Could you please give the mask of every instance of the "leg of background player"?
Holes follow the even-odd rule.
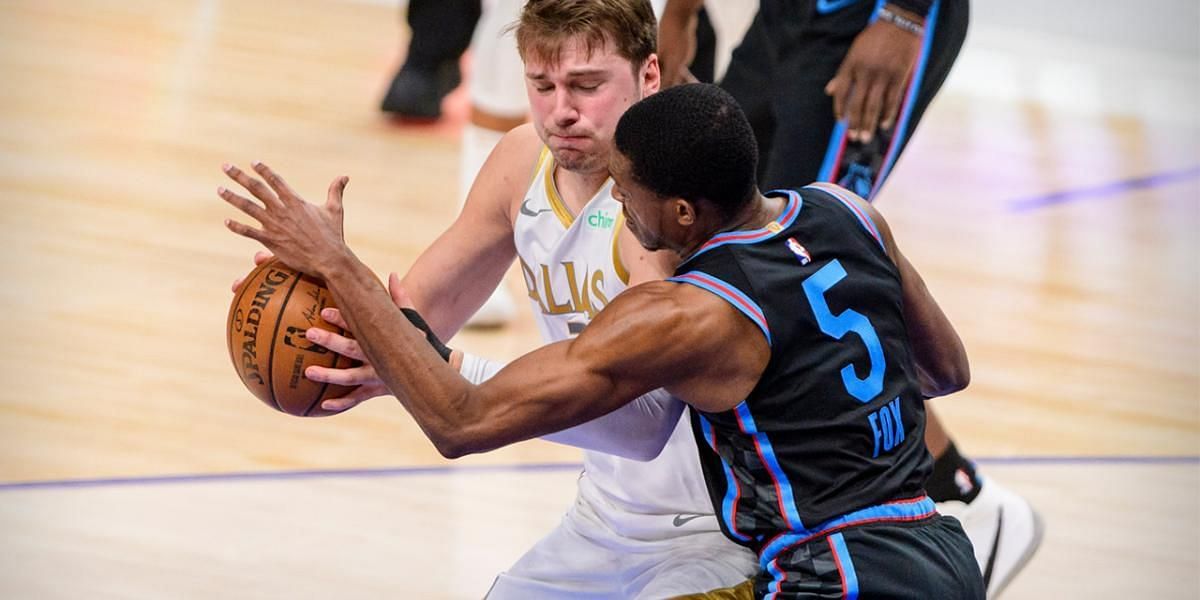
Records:
[[[381,103],[381,110],[401,117],[421,119],[437,119],[441,115],[440,101],[461,82],[458,61],[470,42],[473,31],[481,13],[480,0],[409,0],[407,19],[412,33],[405,62],[395,75]]]
[[[525,122],[528,108],[524,79],[524,67],[517,50],[514,34],[504,29],[518,19],[523,2],[519,0],[497,0],[487,5],[472,38],[472,67],[469,75],[468,88],[471,104],[470,120],[463,129],[460,153],[459,176],[460,202],[464,200],[479,170],[489,154],[506,132]],[[505,325],[515,317],[516,307],[512,297],[502,283],[465,325],[469,327],[496,327]]]

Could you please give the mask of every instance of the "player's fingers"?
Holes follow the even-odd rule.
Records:
[[[324,411],[334,412],[342,412],[355,406],[361,402],[356,398],[349,395],[345,397],[322,400],[321,407]]]
[[[891,130],[894,125],[899,113],[902,100],[907,82],[905,78],[895,78],[888,83],[884,98],[880,128],[884,130]]]
[[[367,400],[371,396],[362,395],[356,390],[345,396],[340,398],[334,398],[323,400],[320,407],[324,410],[332,412],[342,412],[350,409]]]
[[[338,215],[342,214],[343,206],[342,200],[344,191],[350,179],[346,176],[342,176],[335,179],[330,185],[327,194],[326,208],[333,214]]]
[[[331,411],[344,411],[373,398],[383,396],[390,395],[390,391],[386,387],[381,384],[375,384],[373,385],[362,385],[354,389],[344,397],[338,398],[328,399],[322,402],[321,406],[324,410]]]
[[[227,228],[234,233],[260,242],[266,244],[266,236],[264,232],[231,219],[226,219],[224,223]]]
[[[267,184],[281,200],[300,200],[299,196],[293,191],[283,178],[263,163],[256,161],[252,163],[252,168],[265,180]]]
[[[367,360],[360,346],[357,341],[342,335],[316,327],[310,327],[305,334],[306,339],[329,350],[350,358],[358,360]]]
[[[356,386],[380,383],[375,371],[367,366],[363,366],[344,369],[325,367],[313,365],[306,368],[304,372],[306,378],[316,382],[344,386]]]
[[[279,200],[268,186],[258,179],[251,176],[232,164],[225,164],[221,167],[227,175],[260,200],[269,208],[273,206],[280,206]]]
[[[865,143],[870,142],[876,132],[881,116],[885,92],[888,85],[888,81],[876,79],[866,93],[861,119],[860,130],[860,140]]]
[[[349,326],[339,309],[333,308],[327,308],[321,311],[321,317],[327,322],[343,329],[349,329]]]
[[[864,118],[866,99],[870,86],[870,78],[855,77],[855,81],[845,102],[845,116],[850,139],[854,141],[863,141],[862,136],[865,118]]]
[[[267,215],[266,211],[258,204],[223,187],[218,187],[217,192],[220,197],[228,203],[259,222],[265,222]]]
[[[389,273],[389,280],[388,285],[389,293],[395,305],[400,308],[411,308],[416,309],[411,299],[401,286],[401,281],[399,275],[395,272]]]
[[[846,73],[841,71],[825,86],[825,93],[833,98],[835,120],[839,120],[845,119],[845,113],[846,101],[850,86],[849,77]]]
[[[233,293],[237,293],[240,289],[246,278],[244,277],[239,277],[234,280],[231,289]]]

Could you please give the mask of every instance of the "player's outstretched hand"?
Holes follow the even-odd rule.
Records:
[[[826,85],[825,92],[833,97],[835,117],[839,120],[847,120],[850,141],[870,142],[878,129],[891,130],[898,114],[903,94],[921,47],[922,39],[913,33],[883,21],[875,21],[857,36],[834,78]],[[911,20],[918,23],[922,20],[913,15]]]
[[[350,254],[344,243],[342,196],[348,180],[346,176],[335,178],[329,187],[326,203],[319,206],[307,202],[290,187],[284,179],[263,163],[255,162],[252,167],[261,180],[228,163],[222,166],[223,171],[256,199],[252,200],[223,187],[218,187],[217,194],[228,203],[258,222],[261,227],[255,227],[227,218],[225,226],[234,233],[260,242],[286,264],[297,270],[323,278],[327,268],[333,268],[338,257]]]

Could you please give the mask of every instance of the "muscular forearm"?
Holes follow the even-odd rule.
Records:
[[[683,403],[664,390],[658,389],[644,395],[608,414],[579,425],[553,433],[541,437],[545,440],[578,448],[611,454],[634,460],[647,461],[658,456],[674,429],[683,409]],[[463,353],[460,371],[467,380],[473,383],[481,383],[495,375],[504,364]]]

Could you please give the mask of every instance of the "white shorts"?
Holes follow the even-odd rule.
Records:
[[[733,544],[718,531],[714,515],[630,515],[637,520],[659,520],[661,530],[666,533],[651,541],[621,537],[602,523],[585,501],[577,500],[558,527],[541,540],[508,570],[498,576],[487,596],[487,600],[569,599],[576,600],[659,599],[735,586],[752,577],[757,571],[756,557],[750,550]]]

